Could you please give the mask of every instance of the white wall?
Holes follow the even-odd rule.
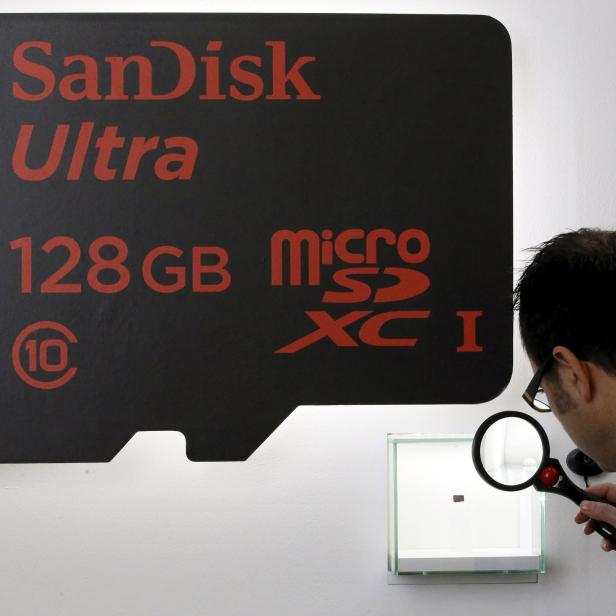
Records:
[[[497,410],[525,407],[519,397],[530,376],[530,369],[516,340],[514,375],[504,394],[488,405],[447,407],[303,407],[296,410],[247,463],[192,464],[185,459],[181,434],[141,434],[109,465],[0,465],[0,615],[5,616],[205,616],[331,616],[373,616],[396,614],[533,616],[613,613],[616,555],[600,552],[597,538],[585,538],[572,521],[576,508],[570,502],[552,495],[547,498],[547,540],[548,572],[537,585],[388,586],[386,582],[386,433],[412,431],[472,432],[483,418]],[[560,0],[456,1],[227,1],[213,2],[108,0],[105,4],[75,0],[0,0],[0,11],[193,11],[457,13],[490,14],[505,23],[513,45],[514,221],[516,269],[521,266],[525,248],[566,229],[584,226],[615,227],[616,163],[616,5],[609,0],[577,2]],[[544,422],[556,453],[563,456],[572,445],[553,419]]]

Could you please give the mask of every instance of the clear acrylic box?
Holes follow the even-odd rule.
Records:
[[[388,560],[389,570],[396,575],[455,573],[541,573],[545,572],[544,545],[544,495],[531,488],[515,492],[500,491],[486,484],[475,471],[471,456],[472,435],[438,434],[389,434],[388,438],[389,462],[389,545]]]

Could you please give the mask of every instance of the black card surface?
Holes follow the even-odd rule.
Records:
[[[480,403],[496,397],[509,382],[512,366],[512,199],[511,48],[506,28],[487,16],[304,14],[13,14],[0,17],[1,178],[0,224],[3,291],[0,298],[1,403],[0,462],[109,461],[138,430],[178,430],[186,435],[188,457],[193,460],[245,460],[299,404],[409,404]]]

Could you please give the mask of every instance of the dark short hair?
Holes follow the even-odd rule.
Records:
[[[610,373],[616,373],[616,232],[592,228],[581,229],[560,234],[534,248],[528,249],[535,253],[518,280],[514,292],[514,308],[519,311],[520,332],[525,351],[537,365],[546,359],[555,345],[563,345],[575,353],[580,359],[594,362]]]

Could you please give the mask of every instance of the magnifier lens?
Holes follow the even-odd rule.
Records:
[[[481,442],[480,451],[481,462],[485,470],[492,479],[501,484],[509,486],[519,485],[530,479],[539,469],[543,455],[543,447],[540,435],[531,423],[518,417],[505,417],[491,425],[485,433]]]

